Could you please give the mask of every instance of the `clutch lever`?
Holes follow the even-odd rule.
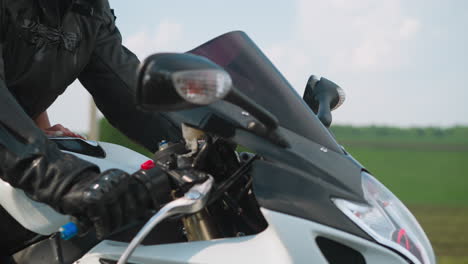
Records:
[[[120,258],[117,264],[125,264],[133,252],[155,226],[164,220],[172,216],[180,214],[192,214],[197,212],[204,208],[208,200],[209,193],[213,186],[214,179],[209,174],[207,180],[202,183],[195,185],[186,192],[184,196],[168,203],[163,207],[147,222],[133,239]]]

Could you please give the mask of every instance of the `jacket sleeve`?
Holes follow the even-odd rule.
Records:
[[[63,195],[68,192],[75,182],[86,177],[94,176],[100,171],[95,165],[68,154],[62,153],[36,126],[6,87],[4,69],[9,66],[3,64],[2,45],[0,41],[0,178],[16,188],[22,189],[35,200],[49,204],[57,210],[62,211],[60,207],[60,200]]]
[[[171,119],[163,113],[146,112],[139,109],[136,104],[136,77],[139,61],[135,55],[122,45],[122,38],[119,31],[115,25],[113,14],[110,9],[106,0],[106,6],[104,9],[104,22],[101,26],[94,51],[88,64],[79,77],[80,81],[91,94],[97,106],[113,126],[120,130],[127,136],[141,145],[152,151],[157,149],[158,142],[164,139],[172,141],[176,141],[180,139],[180,131]]]

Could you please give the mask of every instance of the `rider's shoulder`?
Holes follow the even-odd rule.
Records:
[[[0,0],[1,5],[0,6],[5,9],[10,11],[11,12],[17,12],[21,10],[33,8],[35,5],[35,0]]]

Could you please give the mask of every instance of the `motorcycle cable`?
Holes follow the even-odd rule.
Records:
[[[254,155],[251,157],[236,170],[229,178],[219,185],[215,187],[208,200],[207,205],[210,205],[222,197],[228,189],[242,177],[246,174],[249,169],[250,169],[251,165],[258,157],[257,155]]]
[[[57,260],[59,264],[63,264],[65,263],[64,261],[62,249],[60,234],[56,233],[52,236],[53,241],[53,245],[55,253],[56,260]]]
[[[251,189],[253,183],[253,179],[251,176],[247,181],[247,182],[238,192],[235,199],[238,201]]]
[[[254,223],[251,219],[244,214],[244,210],[240,205],[238,201],[238,200],[227,193],[225,193],[222,198],[227,207],[231,208],[231,209],[234,213],[235,216],[241,219],[244,224],[249,228],[250,228],[250,232],[254,233],[259,231],[258,225]]]

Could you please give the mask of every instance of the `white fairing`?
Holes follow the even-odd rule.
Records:
[[[114,168],[120,169],[129,173],[133,173],[140,169],[140,165],[145,162],[149,160],[149,158],[139,153],[124,147],[115,144],[103,142],[99,142],[99,145],[103,148],[106,153],[106,158],[97,158],[79,154],[71,153],[82,159],[89,161],[98,165],[101,171]]]
[[[307,263],[328,264],[317,245],[315,240],[318,235],[340,242],[362,253],[367,263],[395,263],[408,264],[405,260],[390,250],[372,242],[326,226],[299,218],[261,208],[262,212],[269,224],[268,228],[263,232],[257,235],[234,238],[170,244],[153,246],[140,246],[133,254],[129,261],[131,263],[217,263],[271,263]],[[99,259],[103,258],[113,260],[118,260],[128,244],[109,241],[103,241],[76,263],[83,264],[100,264]]]
[[[42,235],[48,235],[57,232],[58,228],[69,221],[69,217],[59,214],[46,204],[36,202],[27,197],[23,191],[12,187],[6,182],[0,179],[0,190],[1,196],[0,203],[3,208],[24,227],[29,230]]]
[[[10,215],[14,218],[24,227],[29,230],[42,235],[49,235],[58,231],[59,228],[70,221],[70,217],[65,215],[59,214],[46,204],[33,201],[21,190],[12,187],[6,182],[0,180],[0,192],[2,197],[0,203]],[[148,158],[136,152],[121,146],[109,143],[100,142],[99,143],[106,153],[106,158],[96,158],[69,152],[77,156],[82,159],[89,161],[98,165],[102,171],[112,168],[117,168],[130,173],[137,171],[142,163],[148,160]]]

